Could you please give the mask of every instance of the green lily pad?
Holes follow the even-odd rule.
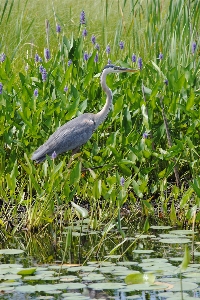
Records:
[[[152,229],[163,230],[173,228],[170,226],[151,226],[150,228]]]
[[[88,285],[88,289],[89,288],[96,290],[113,290],[117,289],[116,290],[124,287],[125,285],[125,284],[118,282],[120,283],[113,282],[109,282],[105,283],[105,282],[103,283],[93,283]]]
[[[189,235],[197,233],[191,230],[173,230],[169,232],[169,233],[181,235],[183,234],[184,235]]]
[[[184,238],[179,238],[175,237],[177,238],[162,239],[159,240],[159,242],[169,244],[181,244],[190,243],[191,241],[190,239]]]
[[[139,249],[137,250],[137,249],[132,251],[135,253],[140,254],[149,254],[154,252],[154,250],[145,250],[141,249],[140,251]]]
[[[137,274],[131,274],[127,275],[125,279],[125,283],[128,285],[132,284],[149,283],[151,284],[154,283],[155,279],[155,275],[151,273],[139,273]]]
[[[12,255],[13,254],[20,254],[24,252],[23,250],[17,249],[0,249],[0,254]]]
[[[17,273],[19,275],[26,276],[34,274],[36,272],[36,268],[24,268]]]

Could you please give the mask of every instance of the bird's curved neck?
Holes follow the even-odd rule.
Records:
[[[96,114],[96,128],[105,120],[112,106],[112,92],[109,88],[106,83],[106,78],[107,74],[103,72],[101,76],[101,84],[102,88],[106,94],[107,95],[106,102],[104,106],[101,111]]]

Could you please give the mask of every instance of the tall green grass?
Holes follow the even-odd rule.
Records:
[[[194,209],[198,209],[200,193],[199,166],[199,41],[198,30],[200,22],[198,12],[200,8],[199,1],[188,2],[180,1],[128,1],[112,2],[104,1],[84,1],[77,1],[75,6],[69,1],[61,4],[57,0],[51,3],[35,1],[1,2],[0,30],[3,32],[0,51],[6,53],[7,57],[0,67],[0,81],[3,85],[3,93],[0,97],[1,114],[0,123],[1,144],[0,171],[1,198],[12,216],[17,216],[17,207],[25,206],[28,210],[18,227],[25,223],[31,228],[51,223],[60,216],[59,207],[66,205],[76,197],[81,202],[86,199],[92,209],[91,224],[96,220],[102,222],[110,217],[117,218],[119,210],[127,200],[133,204],[140,201],[143,214],[147,216],[153,212],[155,203],[159,206],[160,212],[167,217],[169,208],[171,222],[178,222],[179,216],[191,220]],[[81,154],[74,160],[69,170],[66,166],[70,158],[70,153],[59,157],[54,161],[48,160],[40,165],[35,165],[30,159],[32,152],[48,138],[58,127],[74,117],[84,112],[98,112],[103,105],[105,97],[99,85],[99,74],[109,58],[114,63],[138,68],[137,63],[130,61],[133,53],[142,58],[143,66],[141,71],[131,76],[108,76],[107,83],[114,93],[113,110],[88,143],[83,146]],[[46,43],[45,20],[49,20],[50,28],[48,35],[51,57],[50,61],[45,61],[43,53]],[[43,82],[39,69],[40,64],[33,61],[36,51],[43,59],[42,65],[47,71],[47,81]],[[88,37],[82,38],[83,27],[79,23],[79,15],[83,8],[86,14]],[[98,64],[93,61],[97,51],[89,40],[92,34],[96,35],[100,47]],[[82,59],[85,51],[92,54],[87,63]],[[62,33],[58,35],[55,30],[56,22],[62,26]],[[121,177],[126,178],[123,190],[119,194]],[[70,207],[66,212],[63,222],[71,217]],[[111,52],[108,56],[104,49],[108,43],[111,47]],[[176,167],[180,178],[178,186],[174,174]],[[125,48],[121,50],[118,45],[121,40],[125,42]],[[166,132],[164,116],[168,122],[169,133]],[[196,42],[196,50],[192,53],[192,42]],[[36,88],[40,91],[38,97],[33,96]],[[5,211],[0,217],[6,223]],[[73,65],[67,66],[69,58],[73,61]],[[144,132],[149,133],[148,139],[143,136]],[[67,84],[68,92],[63,90]],[[169,134],[172,142],[168,144]],[[159,59],[160,52],[164,58]],[[200,218],[198,213],[196,220]]]

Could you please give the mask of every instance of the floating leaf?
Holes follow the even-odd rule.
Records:
[[[36,272],[36,268],[24,268],[16,274],[24,276],[26,276],[34,274]]]
[[[13,254],[20,254],[24,252],[23,250],[17,249],[1,249],[0,252],[0,254],[12,255]]]
[[[147,250],[139,249],[137,250],[137,249],[132,251],[135,253],[142,254],[149,254],[154,252],[154,250]]]
[[[108,282],[106,283],[97,283],[89,284],[88,287],[89,288],[96,290],[117,290],[124,287],[125,285],[125,284],[118,282],[119,283],[115,282]]]
[[[155,275],[151,273],[140,273],[138,274],[130,274],[126,276],[125,281],[125,282],[127,285],[132,284],[149,283],[151,284],[154,283],[155,279]]]

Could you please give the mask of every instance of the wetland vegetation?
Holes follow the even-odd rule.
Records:
[[[199,37],[200,19],[200,0],[187,1],[135,0],[98,1],[57,1],[3,0],[0,4],[0,218],[0,257],[1,261],[0,276],[0,291],[5,299],[22,299],[22,293],[34,293],[33,299],[68,299],[72,297],[87,299],[92,298],[91,294],[82,294],[83,289],[96,290],[110,288],[112,282],[117,284],[117,292],[110,292],[92,297],[123,299],[145,299],[141,292],[159,289],[155,282],[160,281],[160,293],[167,289],[173,294],[168,294],[168,299],[191,299],[199,297],[198,290],[198,238],[200,191],[199,165],[200,97],[200,41]],[[73,158],[71,165],[67,168],[71,156],[70,152],[55,158],[48,157],[44,163],[36,164],[31,161],[31,155],[57,128],[73,118],[85,112],[99,112],[106,101],[99,82],[101,71],[105,65],[110,63],[139,70],[133,74],[107,75],[107,84],[113,92],[113,107],[106,120],[94,133],[92,137]],[[144,278],[135,278],[141,286],[128,287],[126,275],[143,271],[148,285],[143,288]],[[71,289],[81,291],[80,295],[65,295],[70,288],[59,281],[63,278],[64,282],[77,281]],[[167,232],[164,224],[174,229],[185,228],[185,232]],[[39,286],[43,277],[52,283],[51,287]],[[148,292],[148,296],[164,300],[165,296]],[[80,264],[71,270],[69,264]],[[192,273],[196,274],[194,280],[189,279]],[[105,278],[104,267],[110,275]],[[182,276],[184,283],[177,287]],[[24,267],[31,268],[25,275]],[[157,263],[161,265],[161,275]],[[97,286],[102,280],[105,284]],[[59,290],[64,290],[61,297]]]

